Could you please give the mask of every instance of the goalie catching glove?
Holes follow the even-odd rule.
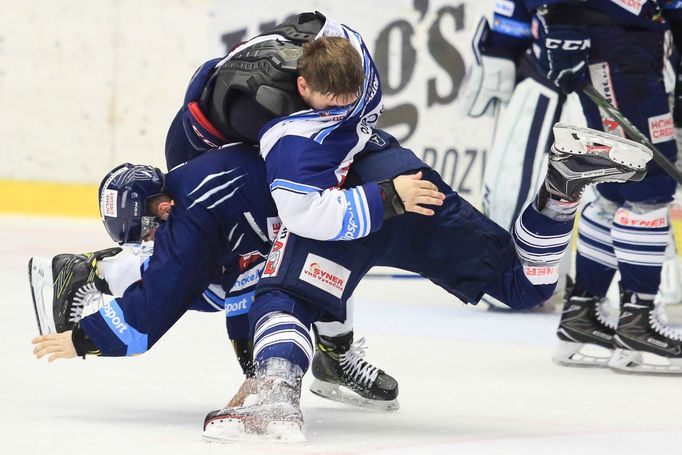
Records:
[[[491,30],[486,19],[482,18],[473,39],[472,43],[475,60],[474,64],[468,69],[464,88],[462,92],[464,110],[467,115],[474,118],[493,114],[498,103],[506,104],[510,99],[515,85],[516,73],[516,66],[512,57],[507,50],[489,48],[488,43]]]

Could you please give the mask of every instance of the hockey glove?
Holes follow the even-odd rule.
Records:
[[[462,91],[462,104],[464,112],[471,117],[480,117],[487,114],[492,115],[495,111],[495,107],[497,103],[505,104],[509,101],[515,84],[516,70],[514,61],[510,59],[491,55],[487,52],[486,47],[490,30],[487,20],[482,18],[479,24],[472,43],[475,59],[474,64],[469,67]]]
[[[581,89],[587,82],[587,75],[589,50],[591,43],[589,36],[566,26],[554,26],[540,25],[537,30],[539,35],[532,48],[541,70],[546,76],[550,80],[565,93],[568,94]]]

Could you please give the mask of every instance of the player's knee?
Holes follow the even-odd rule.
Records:
[[[528,287],[519,288],[516,292],[511,293],[510,298],[505,303],[511,308],[515,310],[528,310],[536,307],[547,301],[552,296],[557,284],[555,281],[554,283],[541,285],[535,285]]]

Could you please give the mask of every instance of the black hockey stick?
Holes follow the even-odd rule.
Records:
[[[647,137],[643,134],[626,118],[622,114],[622,113],[609,103],[589,82],[583,89],[583,93],[587,96],[598,106],[608,113],[610,117],[620,125],[631,139],[649,148],[653,153],[653,159],[665,172],[676,180],[678,184],[682,185],[682,173],[649,141]]]

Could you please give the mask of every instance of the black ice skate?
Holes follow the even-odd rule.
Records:
[[[94,296],[99,296],[103,293],[110,293],[107,283],[97,276],[95,267],[96,261],[118,254],[121,248],[111,248],[90,253],[80,254],[61,254],[56,256],[51,260],[38,257],[31,258],[28,265],[31,290],[36,317],[40,334],[59,333],[70,330],[82,317],[84,308],[92,301]]]
[[[204,423],[203,439],[209,442],[256,441],[304,442],[306,438],[303,432],[303,416],[300,409],[301,381],[302,372],[299,367],[284,359],[271,358],[266,361],[266,365],[259,365],[256,370],[256,393],[249,396],[242,406],[225,408],[210,412],[206,417]]]
[[[621,291],[621,312],[614,340],[616,351],[609,362],[609,367],[620,372],[660,374],[682,374],[682,342],[680,334],[675,332],[663,321],[654,307],[653,300],[645,300],[630,292]]]
[[[544,186],[546,193],[542,191],[538,198],[547,197],[548,193],[555,198],[570,202],[578,201],[587,185],[605,182],[614,182],[641,181],[646,174],[647,164],[653,156],[651,151],[643,145],[633,141],[595,130],[558,123],[553,128],[555,139],[550,151],[547,177]],[[544,207],[544,203],[539,201],[539,208]]]
[[[567,276],[565,300],[560,322],[557,331],[557,335],[560,340],[559,345],[553,357],[555,363],[565,366],[589,366],[606,367],[613,353],[613,338],[615,331],[615,325],[609,323],[603,310],[601,301],[588,293],[578,290],[571,279]]]
[[[386,410],[396,410],[400,407],[397,399],[398,393],[398,383],[394,378],[364,360],[365,352],[364,337],[352,344],[353,336],[353,331],[346,335],[335,337],[316,336],[316,345],[317,349],[314,355],[311,368],[314,379],[310,389],[313,393],[331,400],[363,407]]]

